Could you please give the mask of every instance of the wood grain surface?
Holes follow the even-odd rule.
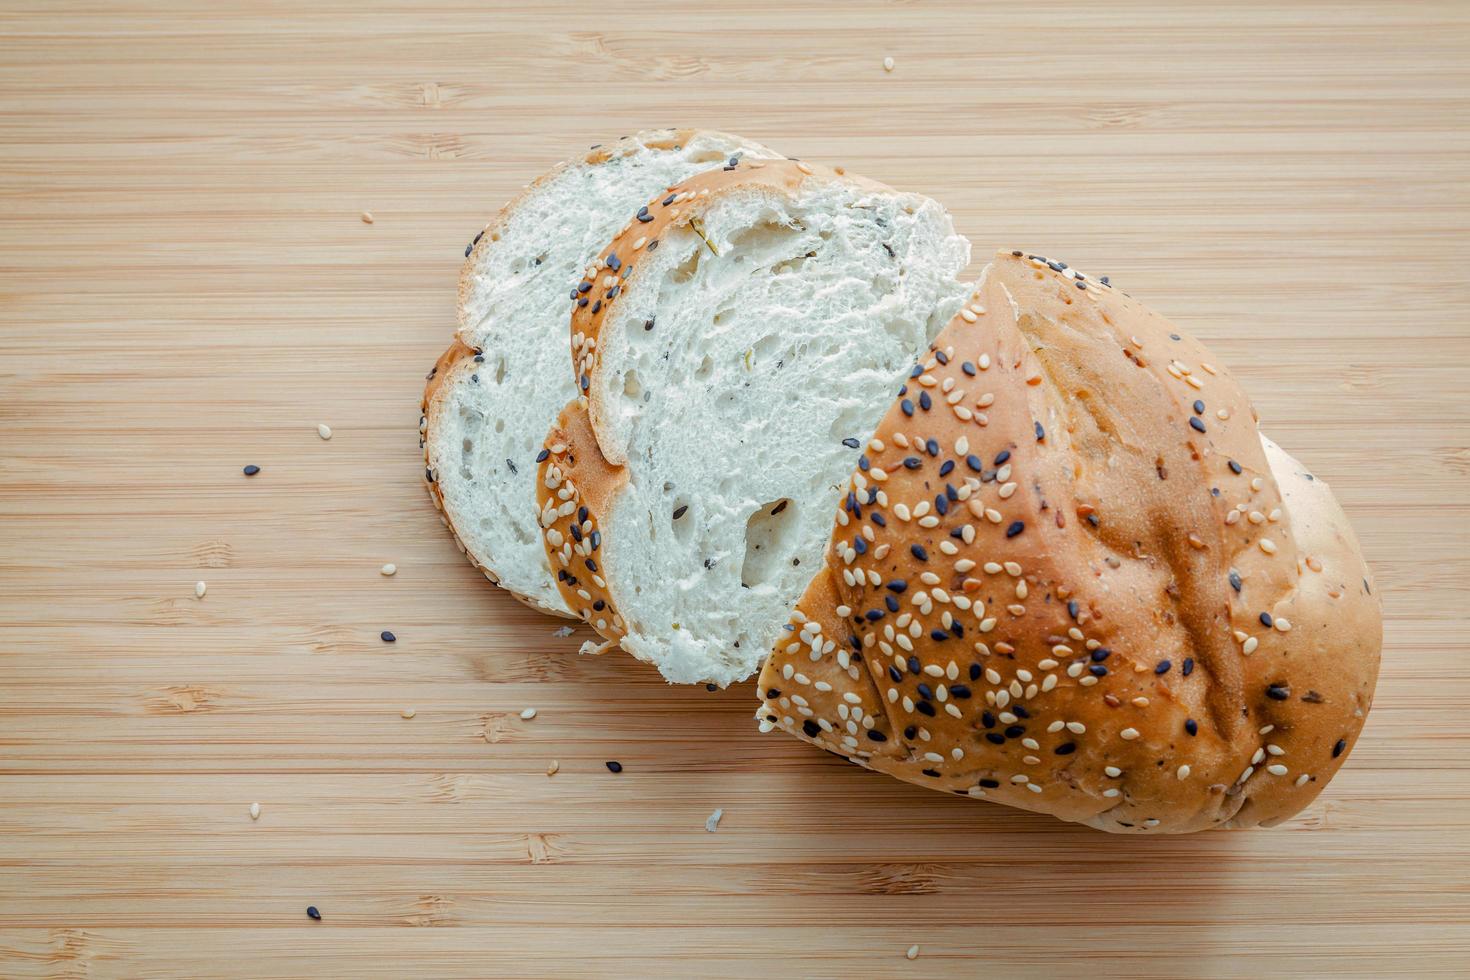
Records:
[[[1470,4],[1448,2],[939,4],[747,0],[643,4],[283,2],[164,4],[0,0],[0,977],[1058,977],[1463,976],[1470,972],[1470,337],[1466,253],[1470,213]],[[1113,281],[1203,337],[1247,384],[1269,432],[1333,485],[1355,523],[1384,593],[1388,632],[1377,705],[1350,763],[1310,811],[1274,830],[1128,840],[896,783],[752,726],[753,690],[672,689],[627,657],[579,658],[574,637],[494,591],[457,554],[424,497],[416,425],[423,375],[449,339],[463,245],[519,186],[578,148],[651,125],[716,126],[943,199],[982,257],[994,246],[1039,249]]]

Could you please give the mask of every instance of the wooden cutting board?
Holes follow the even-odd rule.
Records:
[[[1470,208],[1470,8],[1464,2],[939,4],[743,0],[615,6],[426,2],[401,11],[365,1],[152,4],[6,0],[0,4],[0,975],[7,977],[909,977],[1470,975],[1470,490],[1470,340],[1466,255]],[[1350,763],[1317,803],[1282,829],[1168,839],[1122,839],[889,781],[752,726],[752,690],[672,689],[626,657],[579,658],[580,641],[492,590],[457,554],[424,496],[416,428],[422,376],[449,339],[462,248],[500,204],[560,157],[643,126],[720,127],[943,199],[976,246],[1040,249],[1114,281],[1206,339],[1252,391],[1267,430],[1335,486],[1381,582],[1389,624],[1379,701]]]

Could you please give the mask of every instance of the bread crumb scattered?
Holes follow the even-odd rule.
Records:
[[[317,433],[322,440],[330,440],[332,437],[332,431],[330,427],[324,423],[319,423],[317,426]]]
[[[253,802],[250,806],[250,816],[253,821],[259,819],[261,811],[261,807],[259,802]]]
[[[914,960],[918,957],[920,949],[919,944],[915,944],[908,948],[905,955],[908,960]]]
[[[416,709],[412,708],[403,708],[400,713],[404,719],[412,719],[416,714]]]
[[[556,637],[565,637],[570,636],[575,632],[575,628],[572,626],[563,626],[554,631],[552,635]]]
[[[533,707],[526,707],[520,713],[520,718],[523,720],[530,720],[535,718],[537,714],[537,709]]]
[[[390,577],[396,574],[397,569],[395,564],[391,563],[385,563],[380,570],[380,574],[387,577]]]
[[[716,832],[720,821],[723,815],[723,808],[718,808],[705,820],[705,828],[707,832],[712,833]]]
[[[364,211],[361,215],[361,220],[366,224],[370,225],[374,223],[374,215],[369,211]]]
[[[895,60],[890,56],[888,56],[883,59],[883,67],[886,72],[892,72],[895,67]]]
[[[194,590],[196,597],[201,599],[205,596],[207,589],[207,584],[201,580],[195,583]]]
[[[559,762],[556,760],[552,760],[546,770],[546,775],[549,777],[554,775],[559,769]]]

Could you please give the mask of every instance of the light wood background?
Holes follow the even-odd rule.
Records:
[[[1470,216],[1470,4],[1390,2],[826,3],[792,0],[596,5],[431,1],[399,10],[364,1],[167,4],[0,0],[0,976],[381,977],[1463,976],[1470,972],[1470,340],[1466,243]],[[1311,810],[1277,831],[1126,840],[895,783],[752,727],[752,690],[672,689],[630,660],[578,658],[575,637],[491,590],[457,554],[424,497],[415,428],[422,376],[448,340],[462,246],[519,185],[583,146],[663,123],[721,127],[942,198],[978,246],[1040,249],[1117,283],[1204,337],[1247,383],[1270,433],[1331,482],[1355,522],[1386,598],[1387,644],[1377,706],[1351,762]]]

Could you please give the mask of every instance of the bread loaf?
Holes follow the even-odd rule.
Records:
[[[938,338],[864,448],[839,510],[825,565],[810,584],[760,676],[760,727],[784,730],[860,764],[930,788],[990,800],[1117,832],[1171,832],[1277,823],[1309,804],[1347,757],[1371,705],[1381,646],[1380,607],[1352,532],[1326,485],[1259,433],[1251,405],[1234,379],[1200,343],[1112,287],[1045,258],[1014,252],[998,255],[972,299]]]
[[[822,558],[834,507],[862,444],[907,369],[958,306],[967,289],[956,280],[968,260],[968,245],[934,201],[797,162],[745,160],[737,167],[697,175],[650,200],[584,275],[572,315],[572,350],[582,391],[548,438],[539,493],[549,553],[566,601],[605,637],[659,668],[670,681],[727,684],[753,674]]]
[[[557,412],[577,391],[567,356],[568,291],[575,287],[581,271],[637,207],[662,188],[702,170],[728,166],[731,159],[775,157],[773,152],[746,139],[715,132],[663,130],[640,133],[592,151],[543,175],[501,211],[468,248],[459,291],[458,336],[430,373],[424,397],[421,430],[429,492],[463,551],[489,577],[532,606],[555,614],[570,615],[553,582],[535,518],[535,456]]]

